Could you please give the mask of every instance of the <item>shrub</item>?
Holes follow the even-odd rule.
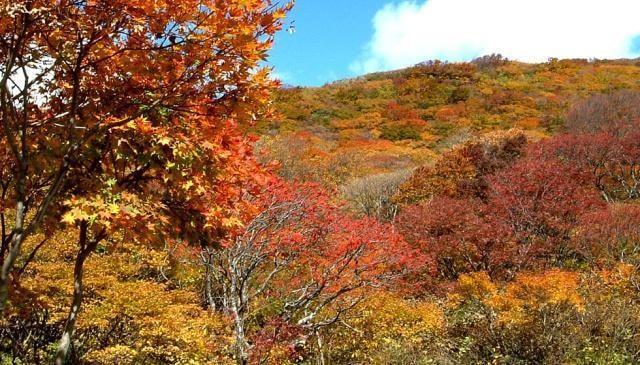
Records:
[[[394,121],[398,121],[406,119],[417,119],[417,115],[414,110],[412,110],[409,106],[401,105],[395,102],[388,103],[386,108],[383,112],[383,116],[388,119]]]
[[[519,274],[514,281],[505,285],[498,285],[490,281],[486,274],[478,273],[460,276],[458,289],[450,297],[450,325],[448,335],[451,342],[449,355],[453,363],[531,364],[554,363],[564,363],[568,353],[573,350],[576,341],[578,317],[583,310],[583,300],[578,291],[579,276],[570,272],[554,270],[536,274]]]
[[[616,134],[605,131],[575,135],[567,134],[553,138],[538,144],[538,149],[532,152],[536,158],[541,160],[558,158],[583,170],[591,175],[592,183],[600,192],[605,200],[611,202],[632,200],[640,198],[640,130],[631,130],[625,133]]]
[[[454,89],[451,94],[449,98],[449,103],[454,103],[463,102],[467,100],[470,96],[471,92],[468,86],[459,86]]]
[[[381,129],[381,133],[380,138],[392,141],[409,140],[420,140],[421,138],[420,132],[414,126],[403,124],[395,123],[393,124],[388,124],[384,125]]]
[[[486,176],[510,165],[519,157],[527,142],[525,135],[522,131],[513,128],[513,130],[490,133],[476,140],[466,142],[441,155],[433,166],[424,166],[415,170],[413,174],[400,188],[394,199],[397,203],[410,204],[416,203],[436,195],[442,195],[457,198],[470,196],[484,198],[486,194]]]
[[[640,91],[623,90],[608,94],[598,94],[579,101],[572,105],[566,115],[566,129],[570,132],[575,134],[601,132],[604,131],[616,134],[622,133],[630,129],[636,129],[640,120]]]
[[[484,214],[485,207],[480,201],[469,199],[454,199],[446,197],[436,197],[416,205],[404,207],[401,211],[396,222],[396,226],[408,242],[430,257],[435,264],[439,279],[454,280],[461,274],[480,270],[487,271],[495,275],[504,267],[513,266],[513,255],[509,240],[505,239],[509,234],[499,222]]]
[[[604,209],[589,214],[583,218],[574,239],[576,251],[594,265],[610,264],[608,265],[624,262],[634,264],[640,264],[640,204],[618,204],[608,206]]]
[[[342,195],[355,211],[362,215],[368,215],[379,219],[388,221],[394,219],[398,210],[398,206],[391,201],[391,197],[396,193],[399,186],[410,174],[412,170],[401,170],[396,172],[373,175],[353,180],[342,187]]]
[[[604,204],[595,188],[590,183],[590,175],[573,165],[556,160],[541,160],[528,156],[515,163],[512,167],[505,169],[490,177],[488,198],[489,214],[508,226],[519,247],[518,267],[526,267],[550,264],[559,264],[571,254],[569,243],[571,232],[579,226],[580,219],[586,214],[602,208]]]
[[[481,56],[476,58],[471,61],[472,64],[476,65],[477,68],[482,71],[490,71],[494,70],[498,67],[506,64],[510,61],[500,54],[493,53],[493,54]]]
[[[344,320],[345,326],[336,326],[323,332],[330,363],[341,364],[427,364],[427,359],[433,354],[430,350],[433,346],[436,337],[444,328],[444,313],[436,304],[427,301],[421,302],[409,301],[388,293],[376,293],[362,303],[348,316]]]

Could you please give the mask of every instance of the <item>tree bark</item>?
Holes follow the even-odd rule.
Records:
[[[79,250],[75,260],[74,271],[74,287],[72,304],[59,344],[55,361],[55,365],[63,365],[71,345],[72,338],[83,298],[83,281],[84,263],[87,258],[96,247],[99,239],[88,240],[87,236],[88,226],[87,221],[80,222],[79,245]]]
[[[234,313],[235,330],[236,344],[236,361],[238,365],[246,365],[248,362],[248,348],[245,336],[244,322],[244,318],[238,313]]]
[[[210,312],[214,312],[218,309],[215,301],[213,285],[213,253],[210,252],[208,248],[202,251],[202,256],[205,268],[204,279],[204,291],[205,299],[209,308]]]
[[[231,310],[234,320],[234,324],[236,355],[236,361],[238,365],[247,365],[249,356],[248,349],[248,345],[246,340],[244,323],[245,317],[245,311],[243,297],[244,292],[238,280],[236,268],[234,264],[230,264],[231,278],[230,297]]]
[[[315,332],[317,343],[318,353],[318,357],[317,359],[318,365],[325,365],[324,350],[324,346],[322,338],[320,331],[316,330]]]
[[[24,233],[25,213],[25,206],[23,201],[19,200],[16,205],[16,212],[14,234],[11,239],[11,243],[9,249],[7,257],[4,261],[0,273],[0,315],[3,315],[5,310],[8,298],[10,275],[11,272],[16,260],[20,253],[21,247],[25,237]]]

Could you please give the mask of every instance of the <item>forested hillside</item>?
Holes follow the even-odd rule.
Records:
[[[318,88],[283,88],[275,95],[275,103],[278,117],[258,124],[257,131],[272,138],[265,138],[272,157],[295,156],[284,168],[286,174],[304,176],[327,183],[340,184],[354,177],[418,166],[430,161],[444,150],[488,131],[521,128],[531,140],[562,132],[569,108],[579,100],[593,94],[640,89],[640,66],[633,60],[554,60],[541,64],[530,64],[508,61],[499,55],[489,55],[467,63],[445,63],[433,60],[404,70],[366,75],[356,79],[341,81]]]
[[[325,353],[334,363],[471,363],[530,364],[537,363],[624,364],[638,361],[640,315],[638,277],[639,262],[640,199],[640,65],[634,60],[552,60],[542,64],[527,64],[509,61],[495,54],[466,63],[427,62],[404,70],[368,75],[315,88],[284,88],[275,93],[276,117],[254,127],[260,136],[258,150],[263,161],[276,164],[274,168],[284,179],[316,182],[343,199],[348,213],[390,223],[408,244],[413,253],[401,282],[365,301],[343,328],[326,329],[324,341],[337,341]],[[356,338],[351,345],[342,343],[343,332]],[[405,323],[408,308],[414,308],[412,324]]]
[[[408,69],[369,75],[316,88],[282,87],[263,65],[292,4],[262,0],[108,0],[88,1],[0,0],[0,364],[632,364],[640,361],[640,65],[630,60],[554,60],[541,64],[517,63],[492,54],[469,63],[427,62]]]

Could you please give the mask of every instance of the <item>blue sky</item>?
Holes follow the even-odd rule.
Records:
[[[549,57],[566,58],[634,58],[640,56],[640,22],[636,19],[640,11],[640,0],[296,0],[296,6],[286,19],[286,25],[295,22],[296,33],[292,34],[283,31],[276,36],[276,42],[268,63],[275,68],[275,75],[285,83],[293,85],[315,86],[336,80],[372,72],[403,68],[425,60],[468,61],[478,56],[493,53],[500,53],[508,58],[528,62],[545,62]]]
[[[391,1],[387,0],[297,0],[296,5],[286,20],[287,24],[294,21],[296,31],[293,35],[283,31],[276,38],[276,44],[270,55],[270,64],[276,67],[275,73],[286,83],[297,85],[321,85],[328,82],[354,75],[348,67],[362,52],[373,32],[372,20],[377,11]]]

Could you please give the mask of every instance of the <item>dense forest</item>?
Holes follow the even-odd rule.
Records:
[[[86,1],[0,0],[0,226],[0,364],[577,364],[632,364],[640,358],[640,60],[551,60],[538,64],[519,63],[494,54],[463,63],[428,61],[403,70],[371,74],[314,88],[290,87],[272,79],[263,63],[291,5],[261,0],[96,0]]]

